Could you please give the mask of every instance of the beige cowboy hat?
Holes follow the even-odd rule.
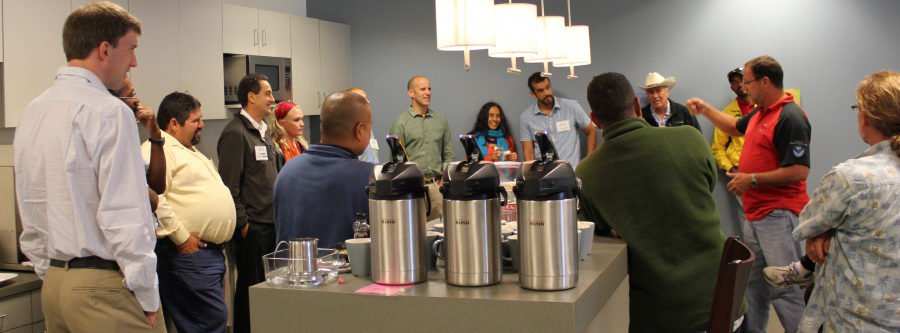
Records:
[[[663,76],[656,72],[652,72],[654,73],[649,73],[646,79],[646,86],[642,86],[638,85],[638,87],[644,90],[652,88],[659,86],[664,86],[671,90],[675,86],[676,82],[675,77],[664,78]]]

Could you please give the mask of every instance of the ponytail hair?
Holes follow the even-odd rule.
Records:
[[[890,147],[899,158],[900,156],[900,74],[892,71],[883,70],[865,77],[860,83],[857,89],[857,104],[859,108],[859,112],[863,112],[873,127],[883,135],[889,138]]]

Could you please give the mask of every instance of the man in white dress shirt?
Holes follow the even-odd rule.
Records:
[[[162,322],[156,272],[155,225],[151,219],[151,207],[147,199],[147,185],[134,113],[119,99],[106,90],[120,90],[127,72],[138,64],[134,52],[141,29],[139,21],[119,6],[106,2],[96,2],[78,9],[67,18],[63,32],[63,43],[68,65],[59,69],[53,86],[35,99],[24,111],[14,139],[17,194],[23,228],[20,241],[22,250],[35,264],[35,271],[43,280],[42,303],[48,332],[166,332]]]

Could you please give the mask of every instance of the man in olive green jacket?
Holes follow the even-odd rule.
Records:
[[[616,231],[628,244],[630,279],[630,332],[701,332],[706,331],[725,237],[720,229],[720,220],[712,194],[716,181],[716,166],[702,133],[688,126],[659,128],[651,126],[642,118],[639,103],[628,80],[619,73],[605,73],[595,77],[589,85],[587,96],[591,109],[591,120],[602,129],[603,144],[577,166],[576,175],[582,179],[584,202],[582,206],[583,218],[596,222],[598,232]],[[664,164],[665,168],[647,167]]]

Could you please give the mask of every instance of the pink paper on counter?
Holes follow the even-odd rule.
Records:
[[[390,296],[397,294],[412,288],[415,284],[401,285],[382,285],[374,283],[359,289],[354,292],[359,293],[366,293],[383,295]]]

